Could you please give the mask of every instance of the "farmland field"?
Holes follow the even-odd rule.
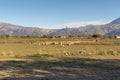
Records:
[[[0,38],[0,80],[120,80],[120,39],[96,39],[98,40],[91,38],[18,38],[10,37],[8,38]]]

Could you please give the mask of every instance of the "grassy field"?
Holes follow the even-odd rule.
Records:
[[[120,80],[120,39],[97,39],[97,42],[96,39],[80,38],[30,38],[0,38],[0,80]]]

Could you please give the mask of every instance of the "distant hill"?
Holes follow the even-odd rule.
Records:
[[[115,20],[114,20],[111,22],[107,24],[103,25],[90,25],[82,27],[76,28],[71,28],[55,29],[46,29],[35,27],[26,27],[18,25],[15,25],[7,23],[0,23],[0,35],[6,35],[21,36],[28,36],[26,35],[33,36],[41,36],[46,35],[55,36],[66,35],[70,35],[77,36],[75,35],[83,36],[87,36],[95,34],[110,35],[120,35],[120,18],[119,18]],[[76,27],[75,25],[74,27]]]
[[[34,27],[27,27],[16,25],[5,23],[0,23],[0,35],[7,35],[20,36],[28,36],[26,35],[34,36],[38,36],[47,35],[54,30],[46,29],[45,29]]]
[[[95,34],[108,35],[120,35],[120,18],[117,19],[107,24],[103,25],[90,25],[82,27],[77,28],[73,28],[61,29],[55,32],[51,33],[51,35],[61,35],[65,34],[70,35],[74,35],[87,36]]]

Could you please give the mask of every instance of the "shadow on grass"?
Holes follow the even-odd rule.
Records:
[[[39,58],[44,57],[42,58],[53,57],[53,55],[47,54],[35,54],[33,55],[29,55],[25,57],[28,58],[37,58],[38,57]]]
[[[106,60],[96,59],[80,58],[78,59],[62,59],[58,61],[42,61],[38,60],[28,61],[17,61],[13,60],[7,61],[0,61],[0,80],[120,80],[120,60],[118,59],[104,59]]]

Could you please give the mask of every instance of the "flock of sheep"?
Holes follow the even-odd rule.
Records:
[[[82,42],[80,41],[57,41],[51,42],[53,41],[49,42],[40,42],[39,45],[59,45],[63,46],[66,45],[70,46],[71,45],[80,44]]]

